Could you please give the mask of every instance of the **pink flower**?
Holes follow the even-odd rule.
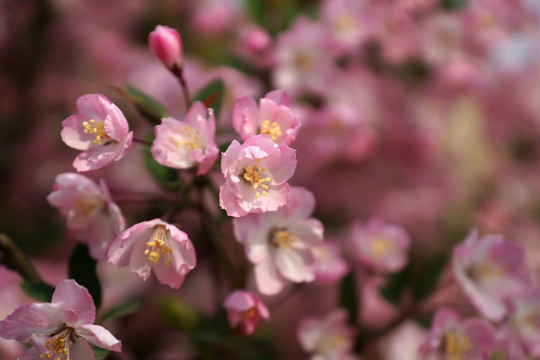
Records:
[[[268,135],[276,144],[290,145],[296,137],[301,124],[299,119],[292,112],[290,108],[290,100],[287,94],[284,90],[276,90],[266,94],[264,98],[260,99],[259,107],[252,98],[246,96],[237,100],[233,114],[233,125],[235,129],[244,141],[257,134],[261,134]]]
[[[319,283],[333,283],[339,280],[348,272],[348,268],[347,264],[340,254],[340,246],[335,242],[330,242],[326,241],[321,244],[313,248],[313,251],[316,259],[315,266],[315,281]]]
[[[157,162],[165,166],[181,169],[187,169],[199,164],[198,175],[206,174],[215,162],[219,152],[218,148],[215,143],[215,132],[216,130],[215,119],[212,108],[207,110],[201,102],[197,102],[192,105],[183,122],[172,118],[163,118],[161,125],[155,126],[155,131],[156,137],[152,145],[151,152]]]
[[[348,315],[345,310],[337,309],[322,319],[312,318],[306,318],[301,321],[298,329],[297,334],[301,347],[312,355],[311,360],[341,360],[350,358],[354,340],[355,333],[353,329],[347,325],[347,319]]]
[[[228,320],[231,327],[234,328],[240,326],[242,333],[248,335],[254,332],[261,318],[268,320],[270,316],[268,308],[266,306],[258,296],[250,292],[241,290],[235,290],[225,300],[224,305],[228,312]]]
[[[99,325],[93,325],[95,318],[95,306],[92,298],[86,289],[72,280],[64,280],[57,287],[53,295],[51,303],[34,303],[21,306],[5,319],[0,322],[0,336],[6,339],[14,339],[21,342],[32,343],[33,347],[25,351],[21,359],[36,360],[45,358],[60,359],[95,359],[89,343],[99,347],[117,352],[121,352],[121,342],[114,337],[109,331]]]
[[[406,253],[410,245],[409,237],[407,233],[403,228],[393,225],[387,224],[380,220],[375,218],[370,220],[364,227],[358,222],[353,225],[352,236],[357,258],[360,263],[377,271],[384,272],[396,272],[404,268],[408,260]]]
[[[53,206],[59,208],[60,212],[67,218],[67,227],[70,236],[83,243],[88,244],[90,253],[95,259],[99,259],[107,252],[110,243],[125,229],[125,221],[120,209],[111,199],[105,181],[101,180],[99,186],[90,179],[83,175],[75,173],[62,173],[57,176],[53,190],[47,197],[48,202]]]
[[[419,354],[422,359],[431,359],[452,360],[456,359],[479,360],[485,360],[491,353],[495,338],[495,331],[491,325],[487,321],[480,319],[467,319],[460,322],[458,314],[451,310],[443,307],[436,312],[430,332],[427,338],[419,349]]]
[[[463,243],[455,247],[453,254],[452,264],[454,276],[468,297],[482,315],[493,321],[499,321],[506,315],[508,310],[504,300],[525,292],[530,288],[531,280],[529,275],[524,266],[524,251],[518,244],[505,241],[502,235],[486,235],[479,238],[478,233],[475,229]]]
[[[229,216],[238,217],[251,213],[258,213],[277,210],[288,202],[289,198],[290,188],[287,182],[294,173],[296,166],[296,151],[285,145],[279,145],[273,142],[268,136],[258,135],[250,138],[242,145],[235,140],[231,144],[222,157],[221,167],[226,181],[220,188],[220,206],[227,211]]]
[[[270,212],[262,214],[252,214],[233,220],[235,236],[244,245],[247,258],[255,265],[255,279],[259,290],[264,294],[270,295],[278,293],[288,281],[297,282],[310,282],[315,280],[316,260],[313,248],[320,244],[323,238],[323,225],[317,220],[309,217],[313,211],[315,204],[315,200],[312,193],[302,188],[292,188],[290,202],[276,212]]]
[[[181,286],[187,273],[196,266],[196,257],[194,248],[186,233],[174,226],[159,219],[155,219],[150,221],[142,222],[131,227],[118,236],[111,245],[108,254],[108,261],[117,266],[130,266],[130,270],[135,273],[143,280],[147,280],[152,269],[159,282],[176,289]]]
[[[513,297],[510,300],[510,304],[511,312],[509,318],[500,330],[499,335],[500,344],[505,348],[509,356],[509,360],[518,360],[526,358],[528,354],[531,357],[540,357],[540,292],[534,290],[533,292]]]
[[[178,69],[182,67],[183,51],[181,38],[178,31],[167,26],[157,25],[154,31],[149,34],[149,46],[152,52],[169,70],[174,71],[175,68]]]
[[[85,150],[74,160],[73,165],[79,172],[99,169],[123,158],[132,144],[133,133],[129,131],[127,120],[119,108],[103,95],[97,94],[88,94],[80,97],[77,101],[78,114],[69,116],[62,123],[63,128],[61,132],[62,140],[69,146],[78,150]]]

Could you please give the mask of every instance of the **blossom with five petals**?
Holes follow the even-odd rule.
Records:
[[[89,343],[104,349],[120,352],[122,343],[114,337],[110,332],[101,326],[93,325],[96,311],[93,300],[87,289],[79,285],[73,280],[64,280],[57,286],[50,303],[34,303],[21,306],[5,319],[0,322],[0,336],[6,339],[14,339],[21,342],[32,343],[34,347],[28,348],[20,359],[29,360],[49,359],[64,360],[95,359],[94,355]]]
[[[63,128],[61,132],[62,139],[68,146],[78,150],[84,150],[74,160],[73,165],[79,172],[99,169],[123,158],[132,144],[133,132],[129,132],[127,120],[121,110],[106,97],[100,94],[87,94],[79,98],[76,103],[79,113],[68,117],[62,123]]]
[[[70,236],[83,243],[88,244],[90,253],[93,258],[98,259],[107,251],[109,244],[125,229],[125,221],[120,209],[111,199],[105,181],[101,180],[98,187],[92,180],[81,174],[73,173],[63,173],[58,175],[52,192],[47,197],[48,202],[53,206],[59,208],[60,212],[67,218],[67,227]]]
[[[250,213],[259,213],[277,210],[288,202],[289,198],[290,188],[287,182],[292,176],[296,168],[296,151],[285,145],[278,145],[265,135],[257,135],[250,138],[241,145],[238,141],[234,140],[222,156],[221,168],[226,180],[220,189],[220,206],[227,211],[228,216],[239,217],[244,216]]]
[[[142,222],[131,227],[118,236],[111,244],[108,254],[108,261],[117,266],[129,266],[131,271],[135,273],[143,280],[147,280],[153,270],[159,282],[176,289],[181,286],[187,273],[196,266],[196,257],[194,247],[186,234],[175,226],[158,219],[148,221]]]
[[[191,106],[183,122],[172,118],[163,118],[161,125],[155,126],[155,133],[156,137],[152,145],[151,151],[153,156],[157,162],[165,166],[181,169],[187,169],[199,164],[198,175],[206,174],[215,162],[217,158],[219,151],[214,139],[215,135],[216,127],[214,114],[212,109],[207,110],[201,102],[196,102]]]

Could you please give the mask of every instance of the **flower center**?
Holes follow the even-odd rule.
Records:
[[[265,197],[268,195],[266,190],[268,190],[269,186],[265,184],[271,181],[271,178],[267,176],[265,178],[260,172],[266,172],[267,168],[264,166],[259,168],[259,164],[254,164],[253,166],[249,166],[245,168],[242,177],[246,182],[250,183],[256,191],[260,186],[263,190],[261,192],[257,191],[254,196],[258,199],[261,195]],[[258,158],[257,163],[261,162]]]
[[[166,257],[165,264],[167,266],[169,266],[172,260],[170,256],[172,249],[166,244],[166,240],[168,233],[167,229],[162,225],[157,225],[154,230],[151,240],[146,243],[147,248],[143,254],[147,255],[149,260],[155,263],[159,263],[160,255],[162,254]]]
[[[315,347],[315,353],[322,354],[326,354],[337,350],[341,350],[347,347],[348,343],[348,338],[342,334],[338,333],[332,333],[323,337],[318,343]]]
[[[356,20],[354,16],[351,14],[347,13],[343,13],[337,17],[334,25],[336,30],[345,32],[346,31],[354,28],[356,24]]]
[[[94,211],[104,207],[105,203],[101,198],[94,196],[86,196],[82,195],[77,197],[75,201],[74,213],[74,217],[81,220],[89,217]]]
[[[258,312],[255,306],[251,308],[246,310],[242,312],[241,313],[241,317],[243,321],[248,321],[257,317],[258,313]]]
[[[196,150],[200,148],[200,144],[199,131],[194,130],[192,126],[186,125],[180,129],[178,134],[175,134],[175,136],[171,136],[172,140],[178,148],[186,148],[190,151]]]
[[[445,354],[450,355],[462,355],[474,348],[471,342],[468,337],[463,334],[461,334],[454,330],[452,330],[445,334],[443,341],[443,350]],[[465,359],[461,356],[457,357],[452,356],[451,359]]]
[[[380,236],[371,242],[370,247],[371,252],[376,258],[380,258],[387,254],[392,248],[392,244],[388,241],[388,239],[383,236]]]
[[[104,121],[97,121],[93,119],[88,120],[90,121],[83,121],[84,133],[91,134],[95,134],[95,138],[92,142],[92,144],[97,145],[101,145],[105,142],[111,139],[105,131],[104,126]]]
[[[261,124],[261,129],[260,133],[266,135],[270,136],[270,137],[274,142],[282,136],[281,127],[275,122],[270,123],[270,121],[268,120],[264,120]]]
[[[274,229],[270,232],[269,239],[271,244],[289,251],[293,251],[291,244],[298,241],[298,238],[294,236],[291,232],[284,229]]]
[[[64,327],[58,332],[45,341],[45,346],[46,352],[41,354],[39,358],[45,358],[49,359],[54,358],[54,360],[62,360],[65,356],[65,360],[70,360],[69,350],[69,346],[74,342],[74,337],[77,336],[74,329],[70,327],[67,327],[64,323]]]

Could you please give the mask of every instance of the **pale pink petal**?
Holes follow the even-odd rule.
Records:
[[[279,275],[271,257],[267,259],[256,265],[255,264],[254,271],[255,278],[257,285],[257,287],[262,294],[269,295],[274,295],[278,293],[282,290],[284,286],[284,282],[283,278]]]
[[[290,107],[290,98],[286,90],[278,89],[279,90],[274,90],[269,92],[265,94],[264,99],[269,99],[280,105],[284,105],[288,107]]]
[[[240,207],[238,201],[238,197],[232,193],[230,189],[227,186],[223,185],[220,188],[220,197],[219,195],[220,203],[220,207],[225,210],[229,216],[236,217],[240,217],[249,213]]]
[[[92,142],[95,138],[95,134],[86,134],[83,127],[82,122],[90,119],[88,116],[80,114],[76,114],[68,117],[62,123],[61,137],[65,144],[75,149],[80,150],[85,150],[92,146]]]
[[[63,281],[57,286],[53,295],[51,303],[56,305],[57,304],[63,309],[67,311],[72,311],[79,315],[78,321],[72,325],[89,324],[94,323],[95,317],[95,308],[93,299],[86,288],[77,284],[74,280],[68,280]]]
[[[7,316],[4,320],[0,321],[0,336],[6,339],[13,339],[22,342],[28,342],[33,334],[47,334],[55,331],[61,326],[63,321],[67,321],[67,315],[60,310],[59,306],[46,303],[34,303],[21,306],[11,314]]]
[[[106,329],[101,326],[89,324],[76,327],[77,334],[83,337],[90,343],[98,347],[109,350],[117,352],[121,352],[121,342],[117,339]]]
[[[129,261],[129,267],[131,271],[135,273],[144,281],[146,281],[150,275],[152,268],[149,260],[145,252],[147,247],[146,240],[142,241],[139,240],[135,242]],[[143,237],[146,239],[150,239],[150,233],[147,237]]]
[[[308,249],[303,250],[297,249],[293,251],[286,248],[277,248],[275,257],[276,265],[282,275],[289,280],[295,282],[309,282],[315,280],[313,263],[315,259],[313,253]]]
[[[117,143],[113,143],[104,146],[94,147],[89,149],[79,154],[76,158],[73,163],[74,168],[79,172],[89,171],[98,169],[106,166],[115,161],[117,156],[121,153],[124,149],[121,144]]]
[[[111,102],[109,99],[103,95],[99,94],[87,94],[77,98],[76,105],[80,114],[88,115],[87,116],[92,119],[101,120],[105,118],[108,114],[109,108],[104,105]]]
[[[83,338],[78,338],[74,343],[69,346],[69,358],[75,360],[96,360],[93,352],[87,341]]]
[[[238,99],[235,105],[233,112],[233,127],[244,141],[255,135],[257,131],[257,105],[255,101],[250,97],[245,97]]]
[[[230,171],[234,170],[234,165],[237,160],[242,149],[242,145],[237,141],[233,140],[227,150],[222,154],[221,169],[224,174]]]

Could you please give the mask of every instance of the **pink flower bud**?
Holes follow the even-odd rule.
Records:
[[[149,34],[149,46],[154,55],[170,70],[176,67],[180,68],[181,67],[183,52],[181,37],[177,31],[167,26],[158,25],[155,30]]]

